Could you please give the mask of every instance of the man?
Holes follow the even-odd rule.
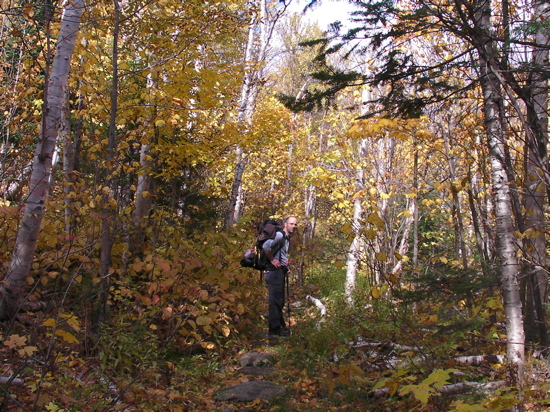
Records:
[[[276,234],[275,238],[266,240],[262,248],[269,261],[267,264],[266,271],[264,276],[268,286],[268,312],[269,336],[289,336],[290,332],[285,323],[283,315],[283,311],[285,294],[285,280],[289,270],[288,265],[288,254],[290,238],[297,228],[297,217],[291,216],[284,220],[283,225],[283,231]]]

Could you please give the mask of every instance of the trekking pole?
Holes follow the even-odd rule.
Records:
[[[285,274],[286,287],[287,291],[287,311],[288,325],[288,329],[290,332],[291,321],[290,312],[290,297],[289,278],[289,274],[288,276],[289,271],[288,270]]]

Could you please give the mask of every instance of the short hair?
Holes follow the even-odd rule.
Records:
[[[297,220],[299,219],[295,216],[292,215],[287,217],[283,220],[283,225],[289,220],[287,219],[294,218]]]

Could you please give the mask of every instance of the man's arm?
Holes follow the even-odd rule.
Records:
[[[270,250],[264,250],[264,252],[267,257],[273,266],[277,268],[281,268],[282,266],[282,265],[279,260],[275,258]]]
[[[277,233],[274,239],[269,239],[264,243],[263,250],[265,254],[271,263],[275,268],[281,268],[282,266],[281,262],[275,258],[272,251],[273,249],[277,250],[281,247],[280,243],[284,240],[284,235],[283,237],[281,233]]]

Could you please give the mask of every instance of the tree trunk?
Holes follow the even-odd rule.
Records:
[[[41,222],[44,214],[50,179],[52,158],[54,151],[61,121],[65,95],[64,91],[67,87],[70,64],[79,28],[84,5],[84,0],[74,0],[65,4],[58,40],[56,53],[53,61],[51,73],[47,87],[48,91],[43,113],[43,126],[34,157],[28,195],[17,236],[13,254],[5,277],[0,287],[0,320],[16,316],[25,289],[35,251]]]
[[[479,61],[486,130],[490,161],[496,225],[497,246],[507,333],[507,354],[509,365],[508,377],[511,385],[522,388],[524,383],[524,336],[520,290],[518,278],[518,266],[516,240],[514,234],[512,202],[510,185],[506,171],[505,137],[502,129],[501,116],[502,101],[499,91],[498,81],[494,73],[495,69],[492,59],[494,55],[494,49],[491,37],[491,3],[484,0],[479,0],[476,5],[476,24],[479,30],[478,42],[476,46],[479,53]]]
[[[118,45],[121,15],[119,0],[113,0],[114,10],[113,47],[112,49],[113,75],[111,86],[110,119],[108,134],[108,146],[106,168],[106,179],[102,197],[102,212],[100,266],[100,287],[99,298],[94,318],[92,324],[92,331],[99,332],[101,326],[106,318],[107,302],[109,294],[111,272],[112,256],[112,249],[114,242],[114,226],[117,216],[116,210],[111,201],[115,197],[116,189],[113,173],[115,169],[114,163],[116,148],[116,119],[118,108]]]
[[[419,217],[418,198],[419,189],[418,178],[418,160],[419,156],[417,148],[415,149],[413,164],[413,187],[415,191],[414,203],[413,226],[413,250],[412,267],[415,274],[418,267],[419,245]],[[417,146],[415,137],[415,147]]]
[[[152,203],[151,199],[151,190],[153,181],[151,173],[153,167],[153,163],[150,156],[151,145],[147,144],[142,144],[140,148],[140,171],[138,177],[136,190],[134,198],[135,208],[132,214],[133,226],[133,231],[129,247],[130,254],[133,256],[142,252],[143,244],[146,238],[146,230],[145,219],[150,212]]]
[[[528,270],[527,277],[529,284],[527,289],[531,291],[532,309],[527,315],[534,318],[535,328],[530,331],[529,335],[538,337],[538,342],[544,346],[548,346],[548,332],[546,322],[546,312],[544,305],[548,300],[546,267],[547,261],[546,253],[545,218],[544,208],[547,204],[545,181],[544,177],[548,172],[547,146],[548,142],[548,85],[547,72],[549,65],[548,51],[547,47],[550,42],[550,37],[546,29],[539,26],[535,36],[537,46],[533,51],[533,69],[530,75],[528,93],[529,100],[527,105],[527,121],[533,133],[526,132],[526,158],[524,206],[525,210],[525,230],[531,231],[524,239],[524,248],[528,262]],[[547,22],[550,17],[550,6],[546,1],[536,0],[534,4],[534,20],[540,23]]]
[[[361,197],[357,197],[354,201],[353,222],[352,224],[355,235],[350,245],[346,262],[345,293],[348,302],[352,304],[354,300],[353,296],[356,286],[356,276],[360,252],[361,250],[361,229],[362,225],[360,221],[362,217],[362,201]],[[359,187],[361,183],[363,173],[360,169],[357,173],[357,187]]]
[[[467,250],[465,240],[464,227],[462,213],[460,194],[460,188],[456,188],[455,185],[457,178],[455,167],[454,159],[452,155],[452,151],[450,139],[448,130],[444,130],[442,134],[444,139],[445,155],[447,161],[451,183],[451,190],[453,201],[454,216],[453,217],[455,227],[456,245],[456,256],[462,260],[463,269],[468,270]]]
[[[354,200],[353,219],[352,225],[354,234],[354,237],[348,250],[348,254],[346,264],[345,293],[348,303],[352,304],[354,300],[353,294],[356,287],[356,276],[362,241],[361,236],[361,230],[363,226],[361,222],[363,213],[362,206],[362,196],[356,195]],[[356,182],[355,189],[357,194],[363,190],[364,190],[364,172],[362,168],[362,160],[365,154],[367,140],[363,140],[359,143],[358,154],[358,168],[356,172]]]
[[[63,169],[64,183],[63,187],[65,195],[65,230],[66,236],[72,236],[74,229],[74,210],[72,206],[73,201],[73,197],[72,193],[75,189],[74,185],[75,181],[75,177],[74,173],[75,169],[75,161],[76,145],[71,138],[71,132],[70,109],[68,104],[64,107],[61,124],[60,137],[63,147]],[[68,100],[66,96],[66,104]]]

